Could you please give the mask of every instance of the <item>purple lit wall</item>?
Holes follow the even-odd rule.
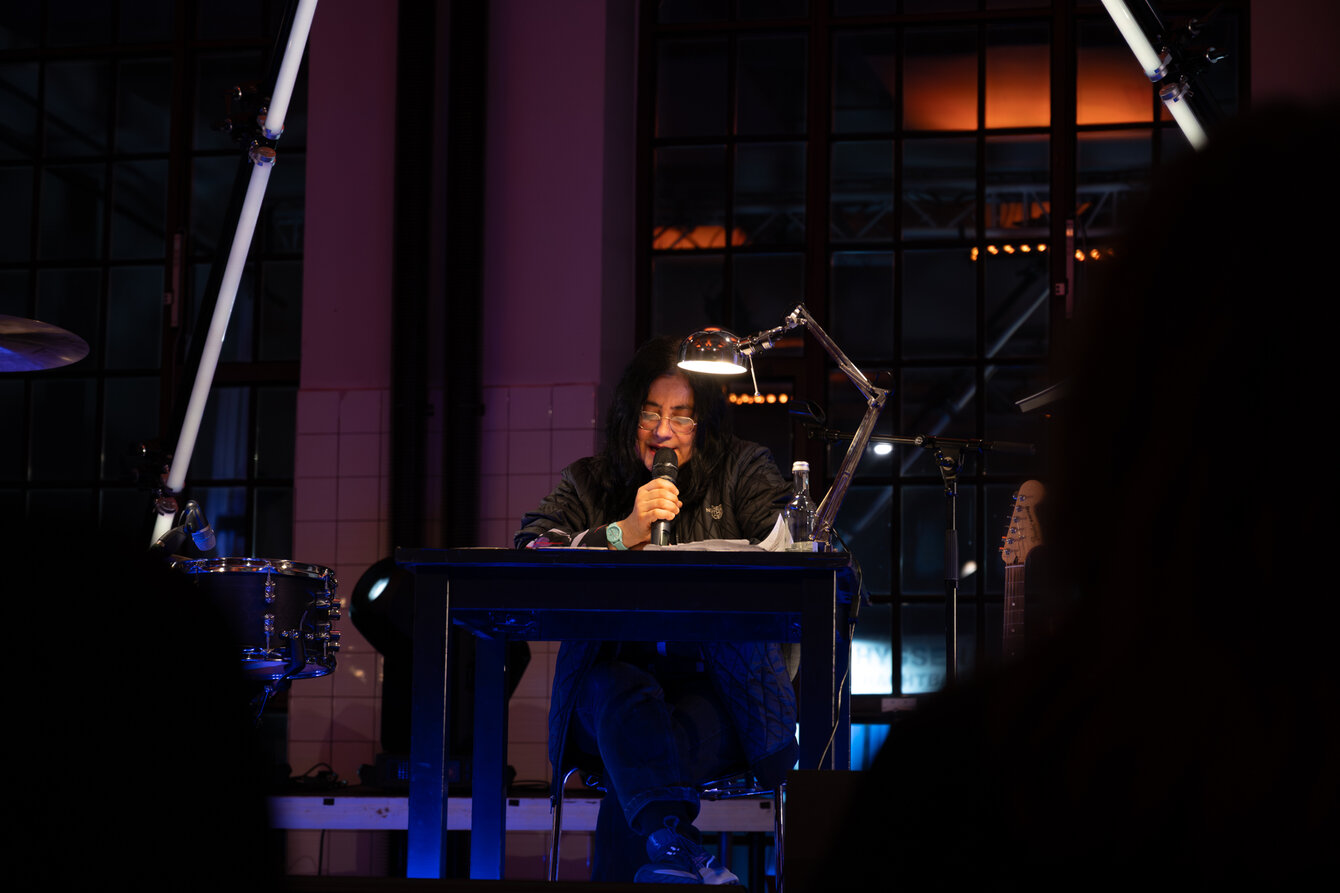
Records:
[[[615,0],[567,0],[561,4],[496,0],[490,6],[487,118],[483,293],[484,418],[481,444],[480,543],[451,545],[508,545],[518,518],[547,492],[563,465],[595,450],[602,378],[628,360],[633,322],[632,292],[634,4]],[[321,0],[311,34],[302,369],[298,403],[294,559],[334,568],[345,596],[368,566],[400,544],[390,543],[389,518],[392,257],[397,4]],[[336,673],[292,687],[289,711],[289,759],[295,774],[323,761],[350,782],[378,750],[380,660],[346,619]],[[523,779],[547,778],[545,738],[553,651],[541,643],[511,704],[509,759]],[[375,874],[382,858],[375,833],[328,832],[323,871],[335,874]],[[543,834],[509,839],[509,876],[542,876]],[[290,832],[289,873],[317,873],[318,832]],[[576,834],[565,843],[565,858],[585,859]]]

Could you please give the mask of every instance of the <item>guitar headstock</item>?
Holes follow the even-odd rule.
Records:
[[[1045,489],[1041,483],[1030,479],[1020,486],[1013,497],[1013,511],[1000,548],[1003,561],[1006,567],[1022,565],[1032,549],[1043,544],[1041,527],[1036,514],[1037,507],[1045,499]]]

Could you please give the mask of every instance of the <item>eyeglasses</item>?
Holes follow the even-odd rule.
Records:
[[[688,417],[665,417],[673,431],[679,434],[687,434],[693,432],[696,426],[696,421]],[[657,413],[643,410],[640,414],[639,427],[644,430],[653,431],[659,427],[663,417]]]

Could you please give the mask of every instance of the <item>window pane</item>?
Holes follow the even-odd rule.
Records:
[[[0,49],[16,49],[36,46],[38,42],[38,35],[43,7],[37,4],[19,4],[11,3],[6,5],[6,18],[5,27],[0,30]]]
[[[826,408],[827,427],[848,433],[855,433],[864,418],[868,405],[864,396],[844,373],[834,367],[828,370],[826,399],[819,399],[820,406]],[[898,459],[897,448],[890,450],[887,445],[868,444],[857,463],[854,474],[856,482],[891,481]],[[850,448],[850,441],[839,441],[828,444],[826,475],[835,477]],[[876,435],[890,435],[894,433],[894,419],[890,412],[882,412],[872,433]],[[888,369],[867,365],[860,370],[869,380],[878,381],[886,379],[892,383],[893,378]],[[798,393],[799,398],[816,399],[812,394]]]
[[[140,162],[119,162],[114,168],[113,203],[111,228],[111,256],[115,259],[158,259],[164,256],[168,168],[167,161],[144,161]]]
[[[287,555],[262,555],[251,548],[247,504],[247,489],[241,486],[226,487],[205,487],[195,488],[186,494],[190,498],[195,498],[216,533],[217,556],[239,556],[270,558],[287,558]]]
[[[835,16],[858,16],[897,13],[899,0],[833,0],[833,12]]]
[[[908,130],[971,130],[977,128],[977,55],[975,30],[962,28],[908,29],[906,36],[903,70],[904,105],[903,124]]]
[[[798,253],[736,255],[733,260],[734,307],[731,323],[735,332],[742,335],[748,334],[778,325],[786,314],[804,300],[804,256]]]
[[[28,285],[30,278],[26,271],[0,271],[0,314],[26,317],[30,315],[28,309]]]
[[[197,443],[191,461],[189,480],[246,479],[249,455],[248,444],[250,427],[249,410],[249,389],[242,387],[215,387],[209,397],[202,420]]]
[[[990,137],[986,142],[986,158],[987,206],[986,233],[988,239],[1016,240],[1022,237],[1046,240],[1050,235],[1050,176],[1049,139],[1045,136]]]
[[[158,439],[159,434],[158,409],[160,384],[156,376],[106,380],[104,387],[104,429],[102,441],[102,466],[101,473],[103,480],[114,481],[125,479],[129,468],[126,461],[137,455],[136,445]]]
[[[1146,189],[1152,165],[1150,134],[1147,130],[1128,131],[1086,132],[1077,135],[1076,182],[1077,247],[1086,250],[1092,246],[1084,243],[1083,239],[1113,236],[1129,221]]]
[[[657,21],[664,23],[674,23],[722,20],[728,18],[730,4],[729,0],[662,0],[657,6]]]
[[[115,148],[122,153],[165,152],[169,149],[170,128],[171,64],[169,59],[126,60],[118,65],[118,90],[115,129]]]
[[[893,142],[888,140],[835,143],[832,150],[832,177],[830,219],[830,238],[835,242],[888,242],[894,238],[893,199]]]
[[[985,264],[986,295],[987,356],[1000,357],[1015,355],[1041,356],[1047,353],[1050,287],[1048,254],[1026,244],[1019,244],[1012,253],[980,254],[978,262]]]
[[[887,252],[834,252],[832,261],[831,324],[828,330],[838,345],[858,364],[863,360],[884,360],[895,355],[894,298],[894,256]]]
[[[726,134],[729,121],[727,82],[727,63],[726,42],[723,38],[702,40],[665,40],[659,46],[659,64],[656,131],[657,137],[720,136]]]
[[[294,456],[296,424],[296,387],[267,387],[256,389],[257,406],[256,477],[261,478],[283,478],[292,477],[294,470]]]
[[[687,256],[658,257],[653,260],[652,307],[652,335],[670,334],[685,335],[709,326],[733,326],[725,322],[727,310],[723,289],[723,260],[721,256]]]
[[[747,244],[800,244],[805,239],[805,145],[800,143],[779,144],[749,144],[737,146],[735,178],[735,227],[743,231]]]
[[[122,43],[142,43],[148,41],[163,41],[170,40],[174,32],[175,0],[138,0],[133,4],[122,3],[118,28],[118,37]]]
[[[227,223],[227,209],[240,162],[235,156],[211,158],[195,158],[192,167],[191,202],[191,252],[194,257],[212,257],[216,251],[225,251],[232,237],[231,227],[224,233]]]
[[[986,127],[991,128],[1016,127],[1047,127],[1050,123],[1050,49],[1047,26],[1035,25],[995,26],[988,28],[986,56]]]
[[[903,236],[908,239],[931,237],[972,239],[976,234],[976,144],[972,139],[904,140],[903,209]]]
[[[837,35],[834,40],[834,94],[833,129],[837,132],[891,131],[894,127],[894,99],[897,83],[896,35],[893,30]]]
[[[263,0],[200,0],[197,24],[197,36],[209,39],[232,39],[265,38],[271,36],[267,34]]]
[[[655,196],[653,216],[658,240],[656,247],[699,248],[725,246],[726,167],[725,147],[721,146],[660,149],[655,154]],[[669,238],[668,230],[673,230],[678,237],[673,244],[661,244],[662,237]]]
[[[945,608],[941,605],[905,604],[900,607],[903,634],[901,676],[902,694],[926,693],[939,690],[944,684],[946,658],[945,635]],[[975,664],[975,609],[961,605],[958,614],[957,660],[959,680],[970,676]]]
[[[94,379],[41,379],[32,381],[30,444],[30,481],[93,481],[95,476],[97,446],[99,442],[95,425],[96,409],[96,388]]]
[[[69,46],[111,43],[115,5],[101,0],[49,0],[46,4],[48,9],[46,27],[46,44],[53,46]]]
[[[978,386],[976,370],[969,366],[927,368],[905,367],[901,376],[902,414],[900,433],[907,436],[938,435],[959,438],[980,437],[976,413]],[[939,476],[939,471],[928,449],[908,449],[900,465],[900,473]],[[980,466],[975,453],[968,453],[963,456],[964,474],[975,474]]]
[[[807,15],[809,4],[808,0],[736,0],[738,17],[743,20],[752,19],[793,18]]]
[[[984,469],[993,474],[1011,475],[1021,481],[1030,477],[1044,476],[1047,465],[1047,444],[1046,419],[1041,412],[1022,413],[1015,402],[1040,391],[1053,382],[1045,366],[996,365],[986,369],[986,429],[982,436],[988,440],[1018,444],[1032,444],[1036,451],[1031,455],[1017,451],[993,450],[983,456]]]
[[[106,192],[105,166],[101,164],[84,165],[53,165],[45,168],[42,180],[39,256],[44,260],[69,259],[95,259],[103,257],[103,211]]]
[[[79,336],[89,345],[89,355],[78,364],[81,370],[97,369],[100,353],[100,275],[97,269],[48,269],[39,272],[37,301],[35,310],[37,319],[63,328]]]
[[[32,157],[36,151],[38,67],[35,63],[0,64],[0,121],[6,122],[6,126],[0,129],[0,160],[26,159]],[[0,29],[0,47],[4,44],[3,29]],[[8,193],[3,193],[8,203]]]
[[[974,355],[976,351],[976,273],[968,251],[960,248],[934,251],[909,251],[904,254],[902,331],[904,356],[908,358],[954,358]]]
[[[977,0],[902,0],[902,12],[909,14],[939,14],[947,12],[969,11],[976,10]]]
[[[890,485],[863,486],[851,485],[839,511],[836,528],[847,550],[860,561],[864,584],[872,595],[886,595],[892,590],[892,572],[893,491]],[[822,497],[821,492],[815,491],[816,501]],[[886,678],[886,682],[891,681],[891,672]]]
[[[108,311],[106,321],[106,366],[110,369],[157,369],[161,362],[161,336],[163,271],[161,267],[114,267],[109,273]]]
[[[45,91],[45,149],[49,156],[84,156],[103,153],[107,148],[108,124],[111,105],[111,63],[103,61],[47,63]]]
[[[894,668],[893,649],[890,639],[892,606],[888,604],[874,604],[861,607],[851,654],[851,694],[894,694]],[[883,549],[886,554],[889,550],[886,544]]]
[[[741,38],[738,43],[736,130],[738,134],[796,134],[804,132],[806,113],[806,38],[799,36]]]
[[[1101,18],[1077,23],[1078,42],[1076,84],[1076,125],[1151,122],[1155,102],[1153,88],[1130,50],[1109,18],[1104,14]]]
[[[270,252],[286,254],[300,254],[302,249],[305,205],[305,154],[288,152],[279,156],[268,182],[261,220],[265,249]]]
[[[23,480],[26,476],[24,441],[24,401],[25,389],[23,380],[11,377],[0,377],[0,417],[8,421],[0,429],[0,481],[11,483]]]
[[[300,357],[302,296],[302,261],[277,261],[264,264],[265,296],[260,309],[261,325],[259,359],[263,361],[297,361]]]
[[[255,495],[255,516],[254,547],[252,551],[259,555],[280,556],[290,557],[292,552],[293,505],[293,490],[289,487],[257,487]]]
[[[31,218],[33,173],[29,167],[16,168],[0,168],[0,194],[3,198],[4,213],[0,215],[0,261],[29,261],[31,250]]]
[[[938,484],[904,485],[900,490],[901,581],[903,594],[943,596],[945,592],[945,547],[947,528],[947,504],[944,487]],[[977,538],[977,486],[961,485],[958,491],[956,510],[956,529],[959,560],[963,562],[975,553]],[[964,574],[960,568],[959,589],[960,597],[976,595],[981,574]],[[942,619],[944,609],[936,605]]]

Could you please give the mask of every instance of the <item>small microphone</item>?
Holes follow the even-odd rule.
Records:
[[[216,546],[216,534],[196,501],[192,500],[187,502],[185,507],[183,525],[190,534],[197,548],[203,552],[212,551]]]
[[[678,466],[677,456],[674,450],[668,447],[659,448],[654,457],[652,469],[653,476],[657,478],[664,478],[673,483],[677,482]],[[658,520],[652,523],[650,530],[650,543],[657,545],[668,545],[670,541],[671,520]]]

